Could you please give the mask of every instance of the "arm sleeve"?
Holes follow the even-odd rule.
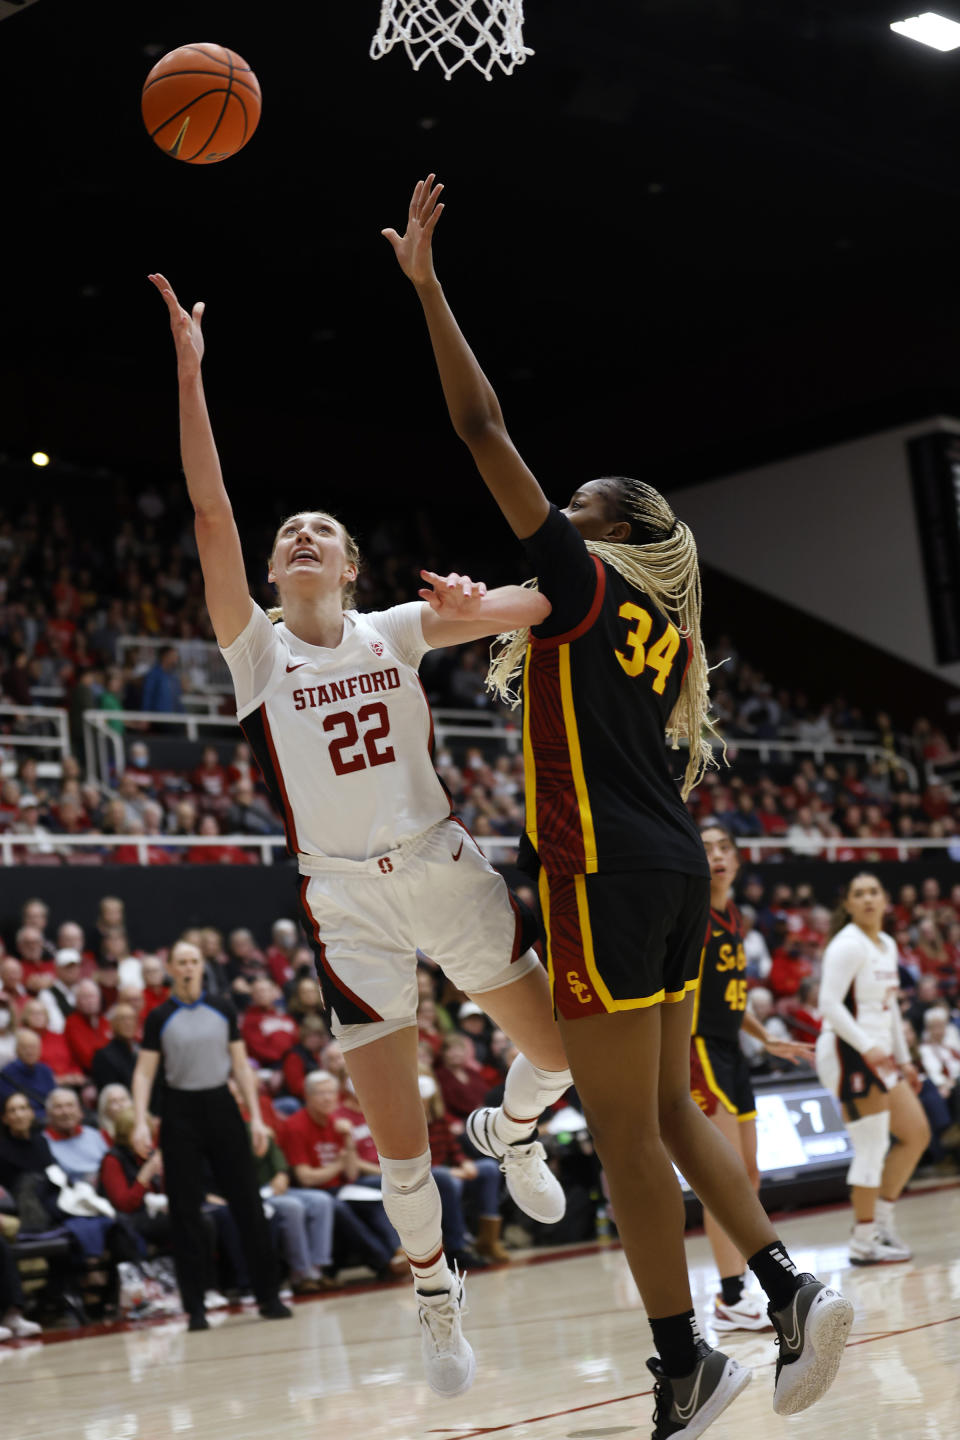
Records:
[[[281,639],[262,608],[254,604],[248,623],[231,645],[221,651],[231,673],[236,696],[238,718],[242,718],[260,705],[268,690],[283,647]]]
[[[862,961],[856,946],[839,934],[827,946],[823,955],[820,988],[820,1009],[823,1016],[837,1035],[861,1053],[871,1048],[873,1043],[845,1005],[844,1000],[854,982]]]
[[[576,529],[556,507],[551,505],[549,514],[541,527],[522,542],[528,558],[538,577],[539,589],[550,601],[553,608],[546,621],[534,628],[533,632],[537,637],[546,638],[564,634],[575,628],[586,618],[595,597],[598,580],[597,565]]]
[[[161,1023],[157,1006],[148,1015],[144,1024],[143,1035],[141,1042],[141,1048],[150,1051],[161,1052]]]
[[[238,1014],[232,1002],[224,998],[218,998],[214,1003],[215,1007],[226,1018],[228,1025],[228,1043],[244,1040],[239,1029]]]
[[[424,602],[418,601],[401,604],[385,611],[373,612],[364,615],[363,619],[373,627],[387,642],[393,652],[405,663],[417,670],[424,655],[430,648],[424,639],[422,625],[422,608]]]

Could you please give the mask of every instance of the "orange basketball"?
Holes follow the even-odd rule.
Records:
[[[141,105],[144,122],[152,139],[168,155],[191,164],[211,164],[232,156],[245,145],[258,125],[261,109],[261,90],[255,74],[240,56],[223,46],[209,43],[184,45],[163,56],[150,71],[143,88]]]

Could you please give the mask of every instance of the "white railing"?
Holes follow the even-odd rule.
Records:
[[[177,726],[183,729],[188,740],[199,741],[201,729],[239,729],[234,715],[168,714],[136,711],[98,710],[83,711],[86,774],[92,779],[105,783],[109,780],[112,765],[114,774],[119,775],[126,767],[125,736],[112,728],[112,722],[119,721],[144,726]],[[145,738],[139,730],[134,734],[133,739]]]
[[[55,734],[38,734],[34,732],[22,732],[0,733],[0,753],[8,747],[28,747],[56,751],[59,757],[55,764],[41,762],[37,770],[42,772],[41,778],[52,778],[60,774],[63,759],[70,755],[69,717],[67,711],[62,708],[0,704],[0,722],[5,717],[30,723],[44,722],[54,726]],[[2,768],[5,777],[8,768],[5,764]],[[9,773],[15,773],[15,765]]]
[[[67,850],[136,848],[138,865],[149,865],[149,847],[184,850],[197,846],[227,846],[259,851],[263,865],[273,864],[276,850],[285,851],[285,840],[281,832],[271,836],[255,836],[226,834],[215,836],[185,835],[126,835],[104,834],[60,835],[44,831],[14,833],[0,832],[0,865],[7,866],[15,864],[15,851],[24,850],[48,856]],[[476,842],[492,862],[497,864],[498,858],[515,850],[520,837],[484,837]]]
[[[149,846],[183,850],[195,846],[229,846],[259,851],[263,864],[273,864],[275,851],[285,848],[285,839],[279,832],[272,836],[225,835],[211,836],[187,835],[118,835],[110,834],[60,835],[44,831],[18,833],[0,832],[0,865],[14,864],[14,850],[26,850],[48,855],[70,849],[135,847],[140,865],[149,864]],[[769,838],[738,841],[741,854],[757,864],[766,851],[790,851],[790,858],[798,860],[835,859],[837,849],[898,851],[898,861],[908,861],[911,851],[957,850],[950,858],[960,863],[960,839],[919,839],[906,842],[890,837],[871,838],[823,837],[818,848],[827,854],[810,855],[794,851],[783,839]],[[495,865],[518,848],[520,836],[474,837],[481,849]]]
[[[117,640],[118,662],[140,676],[153,665],[160,651],[170,648],[176,649],[179,657],[179,669],[189,675],[194,690],[233,695],[233,686],[228,668],[215,642],[196,639],[176,639],[165,637],[125,636]]]

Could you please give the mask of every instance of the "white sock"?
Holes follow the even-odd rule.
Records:
[[[876,1221],[856,1222],[855,1224],[853,1234],[854,1239],[866,1243],[870,1243],[875,1238],[876,1230]]]
[[[533,1135],[539,1117],[546,1108],[560,1098],[573,1082],[569,1069],[555,1072],[543,1070],[535,1066],[522,1054],[518,1054],[507,1073],[503,1103],[494,1120],[494,1129],[499,1139],[508,1144],[530,1139]]]
[[[875,1203],[875,1222],[877,1231],[882,1234],[890,1234],[893,1230],[895,1203],[878,1197]]]
[[[401,1160],[381,1157],[381,1193],[385,1211],[397,1233],[408,1259],[418,1290],[444,1290],[449,1288],[452,1277],[443,1252],[441,1199],[431,1168],[431,1157],[429,1149],[418,1156]]]

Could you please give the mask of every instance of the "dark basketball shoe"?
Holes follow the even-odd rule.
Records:
[[[797,1278],[801,1283],[789,1305],[778,1311],[770,1305],[768,1312],[775,1329],[779,1351],[776,1368],[773,1409],[778,1415],[789,1415],[799,1413],[820,1399],[834,1381],[844,1352],[847,1337],[854,1318],[854,1306],[840,1292],[825,1285],[811,1274],[802,1274]]]
[[[659,1359],[647,1360],[647,1366],[656,1379],[654,1425],[651,1440],[672,1440],[673,1436],[686,1440],[695,1440],[732,1402],[750,1382],[753,1372],[718,1350],[712,1349],[703,1340],[697,1343],[698,1362],[691,1374],[678,1378],[665,1376]]]

